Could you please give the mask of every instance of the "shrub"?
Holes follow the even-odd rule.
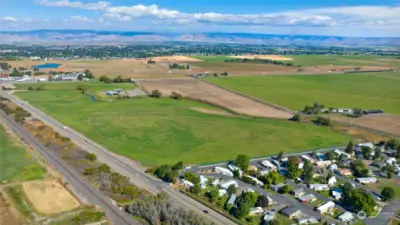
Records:
[[[169,96],[173,99],[179,100],[183,99],[183,96],[180,94],[176,92],[172,92],[171,96]]]
[[[157,98],[158,98],[162,97],[162,93],[157,89],[156,89],[152,91],[150,97]]]
[[[98,157],[94,154],[93,153],[89,153],[86,157],[89,161],[95,161],[97,158]]]

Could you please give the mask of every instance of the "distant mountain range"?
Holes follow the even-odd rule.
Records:
[[[148,32],[120,31],[105,31],[83,30],[33,30],[31,31],[0,31],[0,44],[94,44],[102,44],[113,45],[128,44],[151,43],[179,42],[192,43],[225,43],[248,44],[283,45],[329,46],[400,46],[400,37],[396,38],[382,37],[366,37],[368,38],[356,37],[324,36],[310,35],[293,35],[271,34],[233,33],[158,33]]]

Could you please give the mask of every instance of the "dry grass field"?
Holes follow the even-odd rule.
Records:
[[[238,58],[256,59],[265,59],[281,61],[289,61],[294,59],[290,57],[287,57],[279,55],[256,55],[252,54],[254,55],[243,55],[231,56],[229,57]]]
[[[190,98],[197,99],[213,103],[241,114],[249,115],[258,117],[279,118],[287,118],[291,117],[291,114],[273,108],[239,95],[234,94],[230,92],[198,80],[189,78],[183,78],[181,79],[154,79],[138,80],[139,84],[143,86],[149,91],[157,89],[161,91],[164,96],[169,96],[174,91]]]
[[[364,116],[360,118],[352,118],[344,116],[336,116],[332,117],[333,119],[338,121],[356,125],[358,126],[365,127],[392,134],[396,135],[400,135],[400,116],[398,115],[383,114],[381,115],[370,115]]]
[[[151,58],[148,59],[151,59],[157,62],[178,62],[176,63],[183,62],[198,62],[203,60],[201,60],[196,58],[185,56],[180,56],[176,55],[178,56],[163,56]]]
[[[17,210],[11,206],[11,205],[0,193],[0,224],[3,225],[23,225],[28,224],[19,214]]]
[[[43,61],[24,60],[16,61],[8,61],[8,63],[14,67],[31,67],[35,65],[47,63],[57,63],[62,65],[56,69],[40,69],[44,72],[55,71],[61,71],[78,72],[83,71],[86,69],[90,69],[94,74],[96,76],[106,75],[111,77],[115,77],[119,75],[124,77],[141,78],[153,78],[184,77],[189,72],[185,70],[171,70],[166,66],[161,64],[151,65],[147,64],[147,61],[142,60],[128,59],[123,59],[119,60],[65,60]]]
[[[36,182],[27,182],[22,184],[23,189],[29,200],[34,206],[37,210],[43,213],[50,214],[62,212],[71,210],[77,208],[80,204],[62,185],[57,182],[51,181],[40,181]]]

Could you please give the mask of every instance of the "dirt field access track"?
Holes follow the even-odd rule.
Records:
[[[161,91],[164,96],[169,96],[174,91],[191,98],[205,101],[224,107],[240,114],[242,114],[259,117],[280,118],[290,118],[291,114],[274,108],[236,94],[198,80],[190,78],[181,78],[179,79],[147,79],[137,80],[140,84],[149,91],[157,89]]]

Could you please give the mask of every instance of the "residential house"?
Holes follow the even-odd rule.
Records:
[[[226,181],[222,183],[220,183],[220,187],[223,189],[227,189],[230,187],[228,186],[235,185],[233,186],[238,187],[238,182],[235,180],[230,180]]]
[[[297,218],[294,220],[298,223],[296,224],[317,224],[320,222],[314,217],[302,216],[304,217]]]
[[[345,152],[338,149],[336,149],[332,151],[334,152],[334,153],[340,156],[340,155],[344,155],[346,159],[347,157],[347,159],[351,158],[351,155]]]
[[[248,170],[249,171],[258,171],[258,168],[257,167],[253,165],[249,165]]]
[[[311,156],[305,155],[301,155],[300,158],[304,161],[308,161],[313,163],[314,161],[315,160],[310,157]]]
[[[252,192],[256,192],[251,188],[245,188],[247,189],[243,190],[243,193]]]
[[[227,194],[227,191],[223,189],[219,189],[219,197],[220,197]]]
[[[379,161],[375,161],[370,165],[372,166],[380,169],[384,167],[386,164],[385,162]]]
[[[271,189],[276,192],[280,192],[278,191],[284,186],[286,185],[283,183],[280,184],[275,185],[271,185]]]
[[[337,183],[337,180],[335,176],[331,176],[333,177],[329,178],[328,183],[328,185],[332,187],[333,186]]]
[[[277,170],[277,166],[272,163],[271,162],[267,160],[262,160],[260,164],[267,168],[269,170]]]
[[[207,186],[208,179],[202,175],[200,175],[200,184],[201,188],[206,188]]]
[[[385,112],[381,109],[375,109],[373,110],[364,110],[363,113],[367,115],[370,114],[380,114]]]
[[[247,177],[251,179],[255,182],[256,182],[257,185],[262,186],[264,185],[264,183],[258,179],[254,177],[248,175],[244,175]]]
[[[183,185],[187,188],[191,188],[195,185],[193,183],[187,180],[183,179],[181,181]]]
[[[291,193],[295,198],[296,196],[296,198],[301,196],[305,194],[304,189],[302,188],[297,188],[299,189],[292,190]]]
[[[330,201],[328,202],[327,202],[324,204],[318,207],[317,207],[316,211],[320,213],[321,214],[323,214],[334,209],[335,207],[335,203],[331,201]]]
[[[345,223],[350,222],[354,220],[354,215],[353,217],[352,213],[348,212],[346,212],[344,213],[338,217],[338,220],[343,223]]]
[[[349,114],[353,114],[353,109],[349,108],[336,108],[334,109],[330,112],[335,113],[340,113]]]
[[[269,222],[275,219],[276,213],[274,210],[269,211],[265,212],[265,213],[263,218],[264,222],[268,224],[268,222]]]
[[[338,192],[334,190],[333,190],[331,194],[334,199],[336,200],[340,200],[342,196],[342,193]]]
[[[342,165],[345,167],[350,167],[352,162],[352,160],[348,159],[343,161],[342,160]]]
[[[333,171],[338,169],[338,168],[337,164],[330,164],[332,165],[328,166],[328,170]]]
[[[214,181],[213,179],[212,186],[214,186],[215,187],[219,185],[220,184],[220,180],[219,179],[215,179]]]
[[[326,159],[326,158],[325,154],[321,153],[316,153],[316,158],[321,161],[327,160]]]
[[[297,199],[303,203],[309,203],[313,202],[317,200],[317,197],[313,194],[310,193],[310,194],[303,195],[298,197]]]
[[[228,168],[233,172],[237,170],[239,172],[239,176],[241,177],[243,173],[241,169],[238,167],[232,164],[230,164],[229,163]]]
[[[373,184],[377,182],[377,178],[373,177],[368,177],[364,178],[356,178],[355,181],[361,184]]]
[[[250,210],[249,215],[252,216],[258,215],[264,213],[264,211],[262,207],[252,207],[254,208],[250,208]]]
[[[335,170],[335,173],[342,176],[350,176],[352,175],[352,171],[350,169],[343,168]]]
[[[232,205],[233,206],[234,205],[237,198],[236,194],[232,194],[229,198],[226,204],[227,205]]]
[[[386,162],[387,165],[395,165],[397,162],[396,158],[392,157],[390,157]]]
[[[332,164],[332,161],[328,160],[324,160],[326,161],[317,161],[313,164],[316,166],[320,168],[324,168]]]
[[[293,219],[298,217],[302,214],[301,210],[294,206],[289,206],[281,210],[281,214],[285,215],[286,216],[290,219]]]
[[[233,177],[233,173],[228,169],[221,167],[217,167],[219,166],[215,167],[215,171],[217,174],[221,174],[226,176],[230,176]]]
[[[361,143],[356,145],[356,146],[362,148],[360,147],[366,146],[364,147],[368,147],[372,149],[375,147],[373,143],[371,142],[367,142],[365,143]]]
[[[308,187],[313,190],[316,191],[329,191],[330,189],[329,185],[327,184],[309,184]]]

